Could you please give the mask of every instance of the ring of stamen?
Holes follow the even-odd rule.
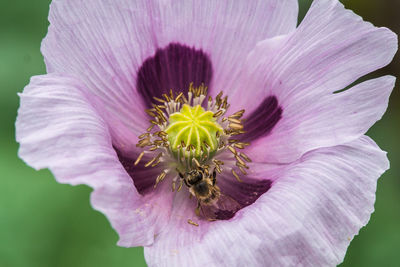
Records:
[[[187,96],[182,92],[174,94],[172,90],[167,94],[163,94],[161,98],[153,97],[156,102],[151,109],[145,111],[151,118],[149,127],[144,134],[140,135],[137,147],[147,150],[140,153],[134,164],[138,165],[145,155],[152,155],[151,159],[144,163],[144,167],[162,166],[162,170],[156,179],[154,187],[165,179],[169,174],[173,174],[172,185],[172,191],[178,191],[182,190],[183,180],[179,180],[178,189],[176,184],[179,178],[179,173],[185,173],[200,166],[205,167],[206,171],[215,169],[217,173],[221,173],[225,170],[231,173],[233,179],[242,182],[239,174],[246,175],[249,167],[246,163],[251,162],[250,158],[242,152],[238,152],[237,149],[244,149],[249,143],[240,142],[234,136],[245,133],[242,118],[245,110],[238,111],[229,116],[224,117],[229,107],[227,96],[223,97],[223,92],[219,93],[214,100],[210,96],[206,103],[207,87],[203,85],[195,88],[191,83]],[[225,151],[231,152],[231,156],[222,160]],[[159,128],[154,131],[154,127]]]

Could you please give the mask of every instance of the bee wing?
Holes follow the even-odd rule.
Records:
[[[217,201],[213,204],[211,205],[206,205],[202,204],[200,207],[200,211],[203,217],[210,220],[224,220],[232,218],[235,214],[241,207],[239,203],[235,200],[227,195],[221,194]]]

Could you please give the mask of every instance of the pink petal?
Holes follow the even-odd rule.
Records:
[[[214,86],[219,90],[230,89],[230,77],[239,71],[248,53],[258,41],[294,30],[296,26],[298,5],[296,0],[218,1],[199,1],[189,0],[170,1],[140,0],[136,1],[114,0],[57,0],[52,2],[49,18],[50,25],[48,34],[43,42],[42,49],[49,72],[67,73],[78,76],[84,83],[86,87],[95,97],[103,111],[102,115],[112,129],[124,127],[138,136],[146,127],[144,121],[145,116],[144,109],[146,107],[137,91],[137,72],[145,60],[153,56],[159,48],[164,49],[172,42],[202,50],[210,56],[214,71]],[[113,138],[120,139],[121,146],[128,144],[128,138],[112,133]],[[159,66],[164,69],[169,66]]]
[[[285,36],[281,36],[261,42],[249,56],[239,84],[247,84],[248,91],[238,88],[232,91],[231,106],[239,108],[244,106],[248,115],[259,108],[264,99],[273,96],[277,98],[279,107],[283,110],[282,117],[273,129],[265,132],[265,138],[260,141],[258,147],[252,145],[253,155],[257,155],[266,145],[268,148],[268,156],[262,159],[269,161],[289,162],[297,159],[305,152],[320,147],[338,145],[355,139],[361,135],[377,120],[381,117],[387,106],[387,99],[393,87],[394,79],[387,77],[352,88],[346,93],[336,95],[332,94],[348,86],[359,78],[388,64],[397,50],[397,35],[387,29],[375,27],[350,11],[345,9],[341,3],[333,0],[325,1],[318,0],[314,2],[307,15],[297,30]],[[355,112],[366,117],[353,115]]]
[[[118,245],[125,247],[147,246],[152,245],[158,233],[163,230],[167,230],[165,222],[169,220],[172,205],[173,197],[171,190],[171,184],[165,180],[165,183],[160,184],[157,189],[150,193],[143,196],[138,195],[135,188],[131,182],[113,182],[96,189],[91,196],[91,202],[93,207],[107,216],[113,227],[119,235]]]
[[[252,50],[258,41],[291,32],[296,28],[298,12],[298,0],[284,0],[226,1],[208,1],[181,0],[177,1],[166,1],[166,4],[160,4],[161,8],[153,13],[155,17],[160,16],[160,20],[154,28],[159,47],[164,47],[173,41],[201,49],[210,56],[214,72],[210,95],[216,95],[222,90],[227,92],[233,87],[234,77],[240,72],[248,53]]]
[[[389,166],[385,153],[379,149],[373,141],[366,136],[351,143],[329,148],[323,148],[307,153],[301,160],[264,175],[276,175],[278,171],[280,178],[275,181],[271,189],[252,205],[238,212],[231,221],[201,222],[199,228],[188,224],[184,221],[192,215],[189,205],[184,206],[185,195],[178,201],[179,205],[173,211],[168,229],[159,234],[153,246],[145,248],[145,256],[149,266],[331,266],[335,266],[343,260],[347,247],[354,236],[368,221],[373,209],[377,179]]]
[[[396,78],[390,76],[383,77],[363,82],[344,92],[322,96],[314,102],[300,107],[297,103],[293,103],[293,107],[288,105],[287,109],[283,108],[282,120],[276,126],[273,131],[269,136],[253,141],[247,152],[254,160],[264,162],[290,161],[310,150],[316,148],[333,146],[354,140],[365,133],[377,121],[382,117],[387,108],[390,95],[394,87]],[[264,153],[266,146],[269,153]]]
[[[137,191],[131,178],[121,164],[112,145],[108,127],[93,107],[84,93],[83,86],[74,79],[54,74],[33,77],[30,83],[20,95],[21,101],[16,124],[16,138],[20,145],[19,156],[28,164],[36,169],[50,168],[59,183],[67,183],[72,185],[86,184],[94,188],[92,196],[92,206],[106,215],[120,236],[119,245],[129,246],[148,245],[154,241],[154,233],[159,230],[170,213],[172,198],[169,187],[160,187],[151,194],[142,197]]]

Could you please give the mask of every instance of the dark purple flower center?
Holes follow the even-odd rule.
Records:
[[[269,96],[264,99],[262,103],[258,106],[256,110],[252,112],[249,116],[246,116],[247,121],[244,123],[246,134],[240,136],[240,140],[244,142],[250,142],[264,136],[268,135],[279,121],[281,119],[283,110],[278,103],[278,99],[274,96]]]
[[[191,82],[195,88],[201,85],[210,86],[212,78],[213,72],[211,61],[209,57],[201,50],[197,50],[188,46],[176,43],[172,43],[165,48],[161,49],[157,49],[155,55],[147,59],[140,68],[137,75],[137,89],[146,105],[149,109],[154,101],[153,97],[162,98],[162,94],[168,94],[171,88],[175,92],[182,92],[186,95]]]
[[[173,173],[173,191],[180,178],[180,185],[177,190],[182,189],[182,184],[186,185],[198,200],[199,204],[215,205],[212,213],[213,219],[224,220],[232,218],[238,210],[254,203],[259,197],[270,189],[272,182],[266,177],[253,177],[247,174],[247,162],[251,161],[245,154],[237,151],[247,146],[249,142],[261,137],[267,136],[282,117],[282,110],[275,96],[268,96],[261,103],[250,115],[245,114],[246,119],[242,120],[243,110],[222,118],[229,107],[227,99],[218,95],[215,100],[210,99],[206,105],[201,103],[207,100],[207,88],[211,85],[213,74],[212,64],[209,56],[200,50],[177,43],[173,43],[162,49],[157,49],[155,55],[146,59],[137,74],[137,89],[146,105],[149,109],[145,111],[152,117],[152,126],[142,135],[138,145],[141,148],[150,147],[146,154],[139,149],[135,154],[126,155],[121,149],[115,148],[121,163],[132,179],[139,193],[143,195],[154,191],[157,184]],[[201,155],[206,156],[187,156],[189,151],[196,148],[182,142],[181,153],[177,153],[176,149],[172,152],[166,131],[170,114],[176,114],[180,109],[176,108],[185,105],[202,105],[214,113],[215,118],[223,127],[224,131],[217,134],[219,150],[205,153],[208,148],[207,144],[199,146],[202,150]],[[194,169],[202,173],[203,179],[195,186],[188,182],[187,177]],[[219,209],[216,204],[220,195],[232,200],[231,209]],[[166,161],[165,153],[169,151],[169,160],[161,173],[159,168],[150,168]],[[218,179],[222,167],[229,171]],[[194,193],[200,187],[204,194]],[[156,125],[159,131],[152,129]],[[226,161],[221,161],[224,156]],[[226,156],[226,150],[230,156]]]

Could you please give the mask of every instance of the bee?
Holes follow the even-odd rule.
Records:
[[[195,210],[196,215],[209,220],[230,219],[241,208],[238,202],[237,202],[232,198],[222,193],[220,189],[216,184],[216,171],[215,167],[211,174],[207,167],[203,165],[190,170],[184,174],[178,172],[180,177],[188,188],[190,193],[197,199],[197,206]]]

